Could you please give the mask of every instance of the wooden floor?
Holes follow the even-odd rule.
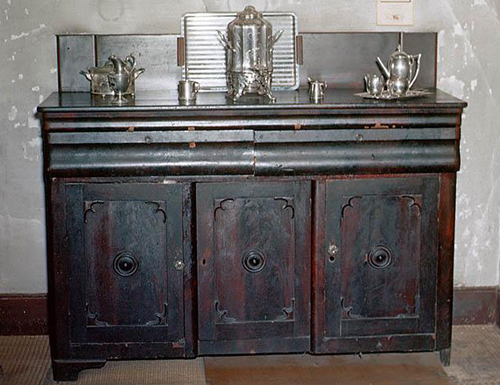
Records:
[[[461,326],[453,328],[452,366],[443,370],[436,353],[351,355],[337,356],[284,355],[266,356],[210,358],[191,360],[138,361],[108,362],[103,369],[83,371],[75,385],[255,385],[310,385],[449,385],[500,385],[500,330],[493,326]],[[0,385],[53,385],[51,378],[48,341],[47,336],[33,337],[0,337]]]
[[[364,384],[369,385],[452,385],[435,354],[429,353],[415,354],[381,354],[357,356],[287,356],[216,358],[205,359],[207,380],[212,385],[252,385],[256,384],[267,385],[359,385]]]

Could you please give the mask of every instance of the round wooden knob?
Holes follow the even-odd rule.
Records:
[[[368,257],[368,262],[371,267],[378,269],[382,269],[387,267],[391,264],[392,260],[392,253],[387,247],[383,246],[376,246],[369,252]]]
[[[113,265],[115,272],[121,276],[126,277],[133,275],[137,271],[138,267],[138,263],[135,257],[131,253],[127,252],[122,252],[117,255],[114,260],[114,264]]]
[[[266,261],[264,254],[261,251],[252,250],[244,254],[242,263],[244,268],[251,273],[255,273],[260,271],[265,267]]]

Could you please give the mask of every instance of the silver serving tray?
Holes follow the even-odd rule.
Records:
[[[405,95],[400,96],[396,96],[390,95],[386,90],[380,95],[376,96],[371,94],[368,92],[356,93],[355,95],[366,99],[389,100],[401,100],[421,97],[433,94],[430,91],[422,89],[417,89],[415,90],[411,90],[407,91]]]
[[[226,92],[226,56],[225,49],[219,41],[217,31],[226,32],[228,23],[235,19],[237,13],[187,13],[182,18],[181,33],[185,41],[185,63],[182,69],[182,80],[189,79],[200,83],[200,92]],[[285,31],[274,47],[273,60],[272,91],[296,90],[299,86],[299,66],[296,59],[296,37],[298,33],[296,14],[290,13],[264,12],[263,15],[272,25],[274,33],[279,30]]]

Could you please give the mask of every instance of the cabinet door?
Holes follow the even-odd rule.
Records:
[[[209,183],[197,185],[198,287],[199,331],[199,351],[204,354],[294,351],[305,351],[309,350],[310,307],[310,182],[285,182],[281,183],[249,182],[245,183]]]
[[[399,350],[430,350],[434,347],[436,291],[436,277],[438,234],[437,222],[438,178],[390,178],[328,181],[318,184],[316,199],[317,225],[316,274],[316,352],[333,352]]]
[[[155,346],[165,354],[165,347],[161,343],[176,341],[178,346],[182,348],[184,333],[183,310],[183,185],[123,184],[67,184],[66,188],[67,204],[67,232],[70,254],[70,283],[71,341],[75,352],[83,354],[98,354],[94,348],[84,344],[100,343],[112,350],[112,344],[122,345],[119,355],[124,357],[137,355],[142,343],[142,356],[156,355]]]

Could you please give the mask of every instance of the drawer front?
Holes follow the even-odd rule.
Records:
[[[349,129],[345,127],[336,129],[281,131],[261,131],[255,133],[255,175],[262,176],[330,175],[392,173],[421,173],[455,171],[459,168],[458,134],[455,127],[403,128],[365,129]]]
[[[254,167],[253,134],[252,130],[212,130],[196,131],[182,130],[165,132],[161,131],[81,132],[49,133],[48,174],[55,176],[129,176],[142,176],[157,175],[161,176],[194,175],[253,175]]]

